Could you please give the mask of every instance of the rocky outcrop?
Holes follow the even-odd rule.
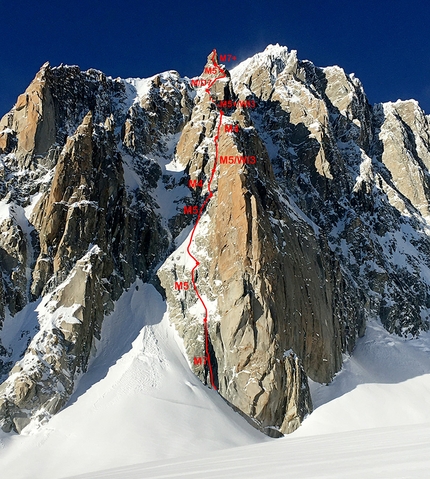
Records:
[[[198,286],[208,300],[215,303],[214,316],[219,319],[209,324],[213,361],[216,365],[218,389],[229,401],[264,427],[276,427],[282,432],[292,432],[312,409],[305,372],[315,380],[328,383],[341,366],[342,342],[354,343],[356,333],[340,335],[343,325],[334,313],[334,298],[339,274],[330,274],[331,266],[327,243],[321,255],[321,239],[309,223],[292,218],[292,207],[287,198],[282,198],[267,150],[253,125],[249,111],[239,109],[223,117],[226,123],[240,126],[240,134],[221,133],[219,139],[219,156],[256,156],[256,165],[219,164],[216,180],[217,190],[208,210],[208,226],[196,232],[195,242],[199,255]],[[183,298],[171,289],[175,279],[188,278],[189,272],[175,253],[158,274],[166,291],[172,317],[185,341],[191,363],[204,352],[203,342],[196,341],[203,326],[197,315],[198,303],[194,291],[185,292]],[[209,161],[196,153],[185,167],[193,178],[195,171],[203,171],[208,177],[214,163],[214,141],[218,116],[212,101],[207,96],[205,104],[198,110],[212,112],[211,116],[205,115],[212,140],[207,147]],[[187,145],[198,144],[201,137],[202,122],[192,120],[184,131]],[[196,372],[204,380],[205,372],[203,365],[197,365]],[[351,322],[358,323],[357,317],[348,317]],[[217,101],[225,100],[218,93]]]
[[[0,388],[4,414],[1,421],[3,429],[21,431],[32,419],[44,420],[56,412],[65,404],[73,389],[75,376],[85,372],[95,338],[99,338],[103,316],[111,311],[113,303],[137,277],[149,280],[151,271],[168,249],[168,235],[161,225],[161,218],[156,212],[157,202],[149,194],[148,185],[156,186],[161,176],[160,165],[136,152],[121,152],[121,128],[115,129],[117,118],[126,119],[126,113],[113,110],[116,98],[110,98],[111,105],[106,105],[91,87],[96,73],[82,74],[76,67],[52,69],[45,65],[29,88],[29,92],[49,89],[51,97],[39,95],[39,112],[54,105],[56,139],[37,127],[33,129],[33,144],[29,139],[24,148],[19,137],[14,150],[4,155],[4,161],[8,170],[24,171],[26,187],[21,189],[7,174],[4,182],[18,194],[3,198],[4,208],[9,211],[8,218],[3,221],[2,267],[6,277],[5,286],[6,304],[13,315],[29,301],[43,297],[46,308],[39,314],[40,330],[30,341],[23,358],[14,366],[8,359],[13,352],[2,349],[2,373],[10,375]],[[137,94],[131,85],[106,79],[101,73],[97,80],[108,82],[114,91],[118,84],[124,95],[122,102],[127,103],[127,88]],[[66,136],[64,144],[60,148],[56,142],[62,133],[70,130],[73,120],[79,121],[74,132]],[[69,97],[54,80],[59,76],[64,85],[75,85]],[[132,174],[141,179],[139,186],[129,181]],[[37,149],[42,142],[52,143],[42,152]],[[74,115],[73,109],[80,100],[82,111]],[[110,112],[102,123],[97,123],[105,112]],[[29,164],[33,171],[33,176],[24,170]],[[21,128],[15,119],[9,126]],[[13,198],[16,204],[8,205]]]
[[[55,108],[53,99],[47,78],[49,70],[49,65],[47,62],[41,69],[25,92],[19,96],[12,112],[4,117],[0,123],[0,131],[8,128],[4,134],[3,147],[3,152],[11,149],[12,138],[15,140],[17,147],[15,151],[20,167],[28,167],[31,163],[33,156],[44,156],[55,141],[56,133]]]
[[[1,407],[4,411],[2,418],[2,428],[7,431],[14,430],[19,432],[33,420],[43,421],[53,415],[66,403],[73,390],[74,378],[75,374],[85,371],[94,337],[99,337],[103,315],[109,311],[112,303],[110,294],[103,282],[104,256],[100,249],[95,246],[81,259],[76,264],[66,281],[49,294],[38,307],[41,329],[31,341],[23,358],[13,366],[6,381],[0,385]]]
[[[193,263],[187,252],[195,216],[184,213],[184,206],[200,207],[206,201],[210,177],[213,196],[208,201],[189,247],[199,263],[195,283],[208,309],[209,354],[217,390],[230,404],[270,435],[293,432],[313,409],[307,378],[327,384],[342,366],[342,354],[352,354],[357,338],[365,334],[366,318],[378,317],[391,333],[415,335],[428,328],[430,301],[428,218],[430,147],[427,117],[415,101],[370,106],[360,81],[338,67],[318,68],[286,48],[273,45],[228,72],[211,53],[200,79],[210,82],[217,73],[224,72],[207,93],[173,70],[147,79],[112,79],[93,69],[83,73],[78,67],[44,65],[12,110],[0,121],[0,267],[0,326],[6,312],[13,315],[33,300],[38,300],[39,331],[28,335],[28,346],[19,361],[0,341],[0,373],[6,377],[0,388],[0,422],[2,429],[20,431],[33,420],[44,421],[66,404],[77,376],[86,371],[94,339],[100,336],[103,319],[119,296],[136,278],[154,282],[166,299],[171,320],[182,338],[191,367],[204,383],[209,383],[202,306],[193,288],[175,289],[175,283],[190,283]],[[251,161],[229,162],[229,158],[255,158]]]

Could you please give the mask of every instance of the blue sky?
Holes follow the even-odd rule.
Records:
[[[83,69],[96,68],[114,77],[147,77],[165,70],[176,69],[181,75],[194,76],[201,72],[207,56],[214,47],[221,53],[233,53],[241,60],[264,49],[268,43],[279,43],[298,50],[299,59],[308,59],[319,66],[338,64],[349,73],[353,72],[362,80],[370,102],[415,98],[426,111],[430,114],[430,4],[421,1],[373,0],[324,0],[292,1],[286,0],[239,2],[221,0],[188,2],[129,0],[114,1],[108,0],[66,0],[0,1],[1,23],[0,72],[0,117],[8,111],[46,60],[55,66],[61,63],[78,65]]]

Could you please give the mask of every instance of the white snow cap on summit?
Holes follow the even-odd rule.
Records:
[[[230,71],[233,82],[234,85],[241,82],[246,83],[247,76],[247,72],[254,70],[259,66],[267,67],[275,79],[285,68],[293,66],[297,61],[297,51],[293,50],[289,51],[287,46],[273,45],[271,44],[266,47],[264,51],[253,56],[242,62]]]
[[[282,46],[277,43],[275,45],[271,44],[268,45],[265,49],[260,55],[269,54],[276,56],[287,55],[288,55],[288,49],[286,46]]]

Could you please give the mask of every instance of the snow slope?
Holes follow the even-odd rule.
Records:
[[[367,325],[366,334],[360,341],[352,356],[346,359],[343,368],[329,386],[312,383],[311,390],[315,411],[295,434],[301,436],[383,427],[430,423],[430,333],[422,333],[420,339],[405,339],[388,333],[379,322],[370,321]]]
[[[87,374],[82,377],[67,407],[38,430],[25,429],[22,436],[0,434],[0,469],[4,478],[11,479],[56,479],[63,476],[107,468],[192,454],[199,455],[220,449],[268,440],[230,409],[217,393],[203,386],[189,369],[174,330],[165,314],[165,304],[152,286],[136,282],[118,301],[114,312],[105,320],[102,333],[103,341],[97,345],[97,355],[90,365]]]
[[[329,385],[311,384],[315,410],[295,433],[282,439],[268,441],[263,444],[252,445],[213,452],[202,457],[191,456],[165,461],[158,461],[73,477],[79,479],[107,478],[111,479],[160,478],[207,478],[286,478],[417,478],[428,477],[430,466],[430,361],[428,353],[430,349],[430,333],[423,333],[419,339],[411,340],[390,335],[378,322],[369,322],[365,337],[360,340],[353,356],[346,359],[343,369]]]
[[[163,478],[248,479],[253,478],[332,479],[339,478],[354,479],[423,478],[428,477],[430,464],[429,446],[430,424],[424,425],[371,429],[312,437],[302,438],[289,437],[275,440],[269,444],[260,444],[220,451],[199,458],[191,457],[138,465],[73,477],[73,479],[140,479],[144,478],[159,479]]]
[[[0,435],[0,469],[8,479],[58,479],[68,477],[83,479],[103,478],[120,479],[180,477],[231,478],[277,477],[310,478],[427,478],[430,464],[430,333],[423,333],[419,339],[410,340],[390,335],[378,322],[369,322],[365,337],[359,341],[353,356],[345,360],[344,368],[329,385],[311,384],[315,410],[293,435],[277,440],[264,437],[233,412],[216,393],[203,386],[189,370],[180,342],[165,313],[165,304],[152,286],[137,282],[120,299],[113,314],[105,320],[102,340],[86,375],[82,377],[68,406],[40,430],[26,430],[23,436]]]

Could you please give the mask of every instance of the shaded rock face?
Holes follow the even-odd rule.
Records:
[[[184,206],[201,206],[205,200],[212,169],[217,168],[211,186],[213,194],[198,223],[190,249],[200,263],[196,271],[196,285],[208,308],[209,353],[217,389],[226,400],[268,434],[291,433],[313,409],[307,378],[328,383],[342,366],[342,354],[351,354],[370,317],[380,318],[390,333],[417,335],[428,326],[430,300],[428,220],[430,146],[428,118],[414,101],[369,106],[361,82],[338,67],[317,68],[284,47],[272,46],[239,65],[212,86],[210,95],[173,70],[147,79],[113,79],[96,70],[81,72],[78,67],[51,67],[46,63],[12,110],[0,122],[0,326],[7,328],[21,308],[37,308],[38,328],[24,334],[27,342],[21,351],[0,341],[0,425],[5,431],[20,431],[33,421],[46,421],[66,404],[78,376],[86,371],[96,338],[100,338],[103,319],[120,295],[137,278],[154,282],[166,298],[171,321],[182,338],[191,367],[204,383],[209,383],[205,355],[202,305],[193,288],[176,290],[175,282],[191,282],[192,263],[186,251],[195,216],[184,214]],[[211,81],[216,64],[210,54],[202,78]],[[255,157],[255,162],[230,164],[225,157]],[[201,181],[202,187],[188,188],[188,180]]]

